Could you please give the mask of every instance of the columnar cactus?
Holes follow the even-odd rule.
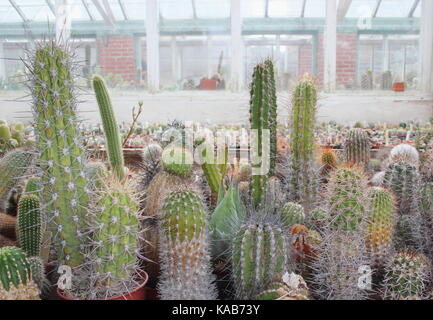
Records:
[[[42,240],[42,229],[43,225],[39,199],[36,195],[31,194],[25,195],[24,194],[20,199],[18,207],[18,214],[17,223],[18,237],[21,247],[29,257],[40,255]]]
[[[330,215],[330,223],[335,229],[344,230],[357,230],[361,221],[363,220],[366,214],[366,205],[365,201],[367,197],[367,180],[361,168],[353,167],[341,167],[334,171],[330,178],[330,180],[327,192],[327,201],[328,211]]]
[[[368,216],[366,230],[366,245],[374,266],[379,268],[383,267],[388,258],[388,255],[391,253],[393,241],[393,235],[395,223],[395,201],[393,195],[388,190],[378,187],[374,187],[369,190],[369,195]]]
[[[237,233],[233,241],[232,248],[232,274],[237,298],[242,299],[251,299],[264,290],[273,282],[281,280],[281,277],[287,272],[288,264],[290,257],[290,249],[287,236],[282,227],[277,224],[257,221],[253,220],[244,224]]]
[[[400,300],[424,299],[430,275],[431,274],[429,261],[424,255],[406,251],[401,251],[393,256],[390,260],[386,268],[386,272],[384,280],[384,295],[385,299]]]
[[[370,156],[370,143],[369,138],[366,132],[363,129],[355,128],[349,131],[349,133],[345,141],[344,146],[345,161],[350,164],[362,165],[365,168],[367,168],[369,162]]]
[[[74,268],[84,262],[83,247],[86,241],[85,230],[85,221],[88,209],[89,197],[91,190],[91,184],[86,173],[86,156],[76,110],[76,98],[74,85],[73,64],[71,57],[64,47],[57,44],[53,41],[48,41],[39,45],[33,54],[31,63],[27,65],[30,81],[29,85],[33,98],[33,110],[37,140],[37,149],[39,153],[39,167],[41,171],[42,189],[41,194],[42,206],[50,224],[59,261]]]
[[[160,225],[160,250],[161,272],[158,288],[162,300],[211,300],[216,298],[216,289],[213,283],[213,277],[211,270],[209,250],[207,213],[200,195],[194,191],[187,188],[172,192],[165,198]]]
[[[32,162],[33,156],[28,150],[22,149],[16,149],[7,153],[0,161],[0,199],[4,200],[15,185],[17,184],[18,180],[24,176],[29,168]]]
[[[300,205],[296,203],[292,202],[288,202],[282,207],[280,211],[281,217],[283,222],[286,227],[289,227],[295,224],[303,224],[305,220],[305,217],[304,208]]]
[[[4,247],[0,249],[0,300],[40,300],[39,295],[39,290],[32,278],[32,274],[29,262],[26,257],[25,253],[21,249],[14,247]]]
[[[300,202],[308,212],[314,206],[318,190],[318,174],[315,168],[315,152],[316,148],[314,136],[317,108],[317,91],[312,79],[308,77],[304,77],[298,84],[293,95],[291,118],[290,119],[290,152],[285,174],[290,201]]]
[[[135,289],[133,281],[135,275],[138,267],[139,244],[141,239],[140,222],[140,215],[138,207],[138,202],[132,190],[131,184],[127,181],[120,181],[114,177],[108,179],[102,183],[101,188],[97,191],[95,209],[92,213],[91,229],[93,226],[92,259],[92,264],[95,271],[92,276],[92,289],[90,295],[91,299],[110,297],[123,294],[129,290]]]
[[[267,176],[272,176],[275,170],[275,162],[277,149],[276,144],[276,100],[274,70],[272,61],[268,60],[258,64],[254,69],[250,91],[250,122],[251,130],[254,130],[257,140],[257,150],[252,151],[261,159],[261,163],[253,163],[253,167],[257,170],[269,167],[269,172],[260,172],[260,174],[253,172],[252,181],[252,197],[254,206],[260,206],[264,199],[264,193],[266,189]]]
[[[119,131],[119,127],[116,120],[114,113],[110,96],[103,78],[98,75],[94,75],[93,80],[93,86],[98,104],[106,139],[106,149],[108,154],[111,167],[116,176],[121,180],[125,179],[125,174],[123,153]]]

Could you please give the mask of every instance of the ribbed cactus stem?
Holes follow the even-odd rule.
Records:
[[[284,231],[277,225],[269,223],[247,223],[240,228],[233,241],[232,250],[232,265],[233,279],[236,291],[236,297],[240,299],[251,299],[262,291],[266,289],[268,285],[274,281],[278,281],[287,270],[288,257],[289,251],[288,242]]]
[[[17,222],[18,238],[22,248],[29,257],[34,256],[40,256],[42,237],[42,219],[39,199],[37,196],[30,194],[28,195],[24,194],[20,199],[18,207],[18,215]]]
[[[271,59],[267,59],[264,63],[266,67],[267,71],[267,75],[269,84],[268,94],[270,95],[269,122],[270,136],[270,170],[268,176],[270,177],[275,175],[276,162],[277,154],[277,127],[278,123],[277,118],[277,100],[276,89],[275,72],[273,63]]]
[[[370,158],[370,143],[369,138],[366,132],[362,129],[358,128],[353,128],[349,133],[344,145],[344,149],[345,159],[347,163],[352,164],[361,165],[366,169]]]
[[[119,127],[114,113],[112,104],[107,87],[102,77],[98,75],[94,75],[93,80],[93,86],[100,112],[106,139],[106,147],[112,169],[120,180],[125,179],[124,160],[123,153],[119,131]]]
[[[33,54],[31,64],[27,64],[31,91],[33,96],[33,110],[37,137],[36,146],[40,156],[39,166],[43,188],[41,194],[42,206],[50,224],[58,257],[61,263],[74,267],[83,263],[84,257],[82,249],[86,242],[85,230],[91,184],[86,174],[86,154],[82,141],[82,137],[77,116],[73,69],[73,64],[69,54],[64,48],[53,41],[49,41],[40,45]]]
[[[192,300],[211,300],[217,298],[210,267],[207,213],[203,202],[199,194],[192,190],[182,189],[178,191],[172,191],[165,199],[163,207],[160,228],[160,245],[161,277],[158,285],[161,299],[168,300],[177,300],[181,299]]]
[[[20,178],[22,178],[30,167],[33,157],[33,156],[28,150],[22,149],[17,149],[9,152],[0,160],[0,199],[4,199],[9,193],[16,185]]]

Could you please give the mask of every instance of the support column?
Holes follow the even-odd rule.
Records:
[[[159,91],[160,87],[160,79],[159,56],[159,11],[158,0],[146,0],[146,35],[147,65],[147,73],[148,89],[150,93],[155,93]]]
[[[241,0],[231,0],[231,71],[230,86],[231,90],[236,92],[240,91],[243,87],[244,77],[244,48],[242,34],[242,28],[241,5]]]
[[[419,48],[420,55],[419,86],[419,90],[424,93],[432,93],[433,85],[432,71],[433,63],[433,22],[432,18],[433,14],[433,0],[422,0],[421,21],[420,39]]]
[[[336,61],[337,39],[337,5],[336,0],[326,0],[326,19],[324,37],[324,91],[330,93],[335,92],[336,88]]]
[[[55,0],[56,23],[56,39],[57,43],[62,44],[66,44],[70,38],[71,34],[71,0]]]

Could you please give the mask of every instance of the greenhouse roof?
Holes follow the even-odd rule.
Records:
[[[326,1],[322,0],[241,0],[241,13],[244,20],[244,33],[289,32],[298,32],[315,30],[323,28],[326,8]],[[143,33],[146,13],[146,0],[71,0],[72,34],[79,35],[105,33],[120,33],[124,32],[137,33]],[[222,33],[230,31],[230,0],[159,0],[160,20],[161,33],[170,34]],[[357,19],[362,18],[372,18],[373,33],[382,29],[388,32],[411,32],[419,29],[418,21],[421,13],[421,0],[337,0],[338,9],[339,27],[344,28],[357,28]],[[53,25],[55,18],[54,0],[0,0],[0,36],[21,36],[29,32],[36,34],[45,33],[48,25]]]

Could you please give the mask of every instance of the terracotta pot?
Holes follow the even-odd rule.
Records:
[[[146,272],[142,270],[139,270],[139,278],[142,282],[142,283],[139,287],[132,291],[123,295],[113,297],[104,299],[97,299],[100,300],[146,300],[146,285],[148,280],[148,276]],[[57,289],[57,293],[58,297],[62,300],[75,300],[77,299],[66,297],[64,296],[62,292],[58,287]]]
[[[216,90],[217,86],[217,81],[213,79],[203,78],[200,81],[200,89],[203,90]]]
[[[405,91],[405,83],[403,82],[397,82],[393,83],[393,90],[397,92],[401,92]]]

